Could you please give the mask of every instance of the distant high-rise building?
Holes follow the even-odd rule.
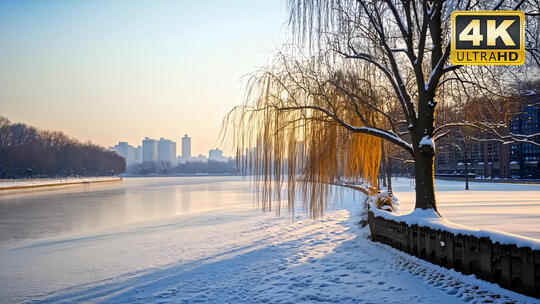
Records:
[[[465,146],[464,142],[459,133],[452,138],[444,138],[437,143],[437,151],[435,161],[435,174],[441,176],[456,175],[473,174],[477,177],[524,179],[540,179],[540,150],[536,144],[540,142],[540,137],[533,137],[531,142],[518,142],[510,144],[495,141],[472,141]],[[508,123],[510,133],[532,135],[540,132],[540,92],[528,92],[520,97],[527,99],[527,104]]]
[[[512,177],[527,179],[536,179],[540,178],[540,149],[537,145],[540,141],[540,137],[536,136],[529,142],[510,145],[509,162],[510,160],[510,172]],[[537,93],[526,96],[530,103],[522,109],[519,115],[510,121],[510,133],[519,134],[531,135],[540,133],[540,97]]]
[[[109,150],[114,151],[125,159],[127,167],[131,166],[137,163],[136,158],[136,148],[130,145],[126,142],[118,142],[118,144],[114,146],[109,148]]]
[[[142,161],[145,162],[153,162],[157,161],[158,152],[158,148],[156,140],[145,137],[142,142]]]
[[[192,162],[207,162],[208,160],[209,159],[205,156],[201,154],[197,155],[199,156],[190,157],[189,161]]]
[[[185,160],[187,160],[191,158],[191,137],[189,137],[186,133],[182,139],[182,158]]]
[[[213,149],[209,150],[209,154],[208,159],[214,161],[223,161],[225,160],[223,156],[223,151],[217,148],[215,149]]]
[[[142,163],[142,147],[143,146],[139,145],[135,148],[136,150],[136,164],[138,164]]]
[[[158,146],[158,150],[157,154],[158,154],[157,160],[160,162],[166,162],[171,166],[175,165],[176,163],[176,142],[174,142],[170,140],[162,138],[161,137],[157,144]]]

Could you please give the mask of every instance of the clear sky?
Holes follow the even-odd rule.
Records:
[[[89,141],[108,147],[119,141],[127,141],[133,145],[138,145],[144,136],[169,138],[177,142],[187,132],[192,138],[192,154],[207,153],[209,149],[219,144],[217,140],[223,116],[235,105],[242,103],[246,75],[264,65],[286,37],[286,10],[284,0],[179,1],[175,0],[121,1],[96,0],[88,1],[18,1],[0,1],[0,114],[15,122],[22,122],[41,128],[62,131],[82,141]]]

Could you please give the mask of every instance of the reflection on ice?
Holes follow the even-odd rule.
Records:
[[[190,213],[209,212],[219,209],[235,210],[252,208],[252,197],[248,183],[239,183],[240,177],[178,177],[174,178],[126,178],[122,183],[86,185],[55,190],[14,193],[0,196],[0,245],[28,239],[36,239],[62,235],[70,235],[87,234],[146,221],[153,221]]]

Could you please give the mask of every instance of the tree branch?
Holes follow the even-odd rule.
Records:
[[[317,106],[312,106],[304,105],[306,106],[282,107],[274,107],[279,111],[289,111],[310,109],[322,112],[334,120],[343,127],[354,133],[358,133],[367,134],[381,138],[386,140],[399,146],[408,152],[412,155],[413,152],[411,144],[410,144],[402,139],[396,134],[385,130],[373,127],[359,127],[353,126],[349,124],[335,114],[331,112],[324,108]]]

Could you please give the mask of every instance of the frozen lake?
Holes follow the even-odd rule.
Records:
[[[64,187],[60,189],[52,188],[46,190],[40,189],[4,195],[0,195],[0,247],[15,242],[37,240],[50,237],[67,236],[77,237],[148,221],[157,221],[178,216],[221,211],[234,212],[240,210],[253,210],[252,193],[248,183],[243,183],[241,177],[184,177],[166,178],[156,177],[154,178],[126,178],[121,182]]]
[[[192,218],[200,213],[212,213],[244,211],[253,211],[252,187],[240,177],[202,177],[189,177],[126,178],[120,183],[100,184],[68,187],[60,189],[38,190],[9,194],[0,196],[0,248],[16,242],[25,242],[47,238],[63,236],[78,236],[96,233],[148,221],[157,221],[178,216],[188,216]],[[540,239],[540,185],[480,183],[471,183],[471,190],[465,191],[463,182],[436,180],[437,197],[441,213],[451,221],[462,224],[484,229],[494,229]],[[400,209],[402,213],[409,213],[414,207],[414,186],[410,179],[393,179],[394,192],[400,201]]]
[[[0,303],[35,301],[49,303],[107,302],[112,303],[184,303],[198,302],[219,303],[312,302],[353,303],[367,301],[387,303],[444,301],[450,303],[473,299],[482,300],[530,302],[530,299],[455,273],[450,273],[367,240],[366,231],[359,228],[355,216],[363,195],[345,189],[341,201],[331,203],[324,219],[312,220],[299,213],[293,219],[286,212],[278,219],[272,214],[264,214],[254,209],[251,186],[240,177],[172,177],[168,178],[127,178],[121,183],[100,184],[0,195]],[[540,238],[539,186],[525,185],[471,184],[472,191],[464,193],[462,183],[438,181],[440,211],[452,221],[481,228],[490,228]],[[395,191],[400,199],[402,212],[412,209],[413,189],[409,180],[395,180]],[[411,273],[404,267],[412,263],[424,271]],[[481,295],[474,290],[488,290]],[[442,283],[432,277],[445,278]]]

